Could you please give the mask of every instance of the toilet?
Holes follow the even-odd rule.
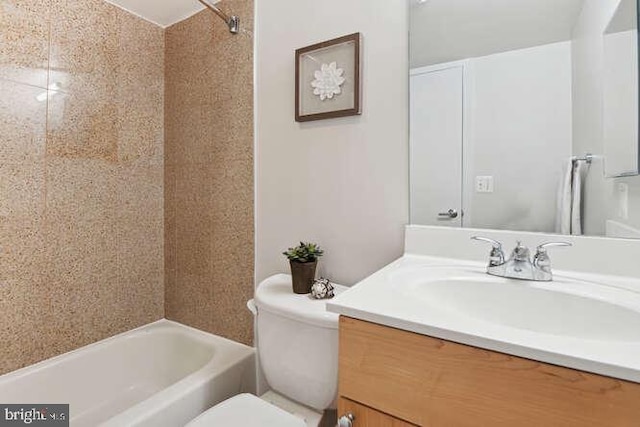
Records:
[[[211,408],[189,423],[187,427],[200,427],[216,425],[225,425],[249,427],[318,427],[324,410],[334,408],[337,395],[338,371],[338,314],[326,312],[326,300],[315,300],[309,295],[297,295],[292,292],[290,275],[276,275],[267,279],[258,286],[253,303],[249,301],[249,306],[255,304],[258,354],[263,373],[271,390],[259,397],[249,394],[239,394]],[[336,296],[348,288],[336,284],[335,289]]]

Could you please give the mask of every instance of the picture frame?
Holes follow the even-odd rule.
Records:
[[[362,34],[358,32],[305,47],[295,50],[295,121],[302,122],[327,119],[357,115],[361,114],[362,99],[361,79],[362,67],[361,60]]]

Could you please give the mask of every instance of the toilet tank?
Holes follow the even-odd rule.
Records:
[[[316,300],[307,295],[297,295],[292,292],[290,275],[276,275],[262,282],[256,290],[255,303],[257,310],[257,347],[261,366],[266,379],[271,389],[293,400],[320,411],[329,408],[334,402],[337,396],[338,370],[338,314],[326,312],[326,300]],[[336,285],[336,293],[342,292],[346,287]]]

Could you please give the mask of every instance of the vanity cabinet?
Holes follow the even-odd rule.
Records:
[[[351,427],[415,427],[415,425],[375,410],[345,398],[340,398],[338,404],[338,409],[340,414],[351,414],[355,417]]]
[[[640,384],[570,369],[443,340],[341,316],[340,320],[339,377],[339,416],[350,411],[356,416],[353,427],[401,426],[456,427],[534,427],[547,426],[570,427],[616,427],[640,425]],[[367,422],[370,413],[385,421]]]

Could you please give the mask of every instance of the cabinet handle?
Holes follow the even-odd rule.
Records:
[[[347,413],[338,420],[338,427],[353,427],[353,421],[355,420],[355,416],[351,413]]]

